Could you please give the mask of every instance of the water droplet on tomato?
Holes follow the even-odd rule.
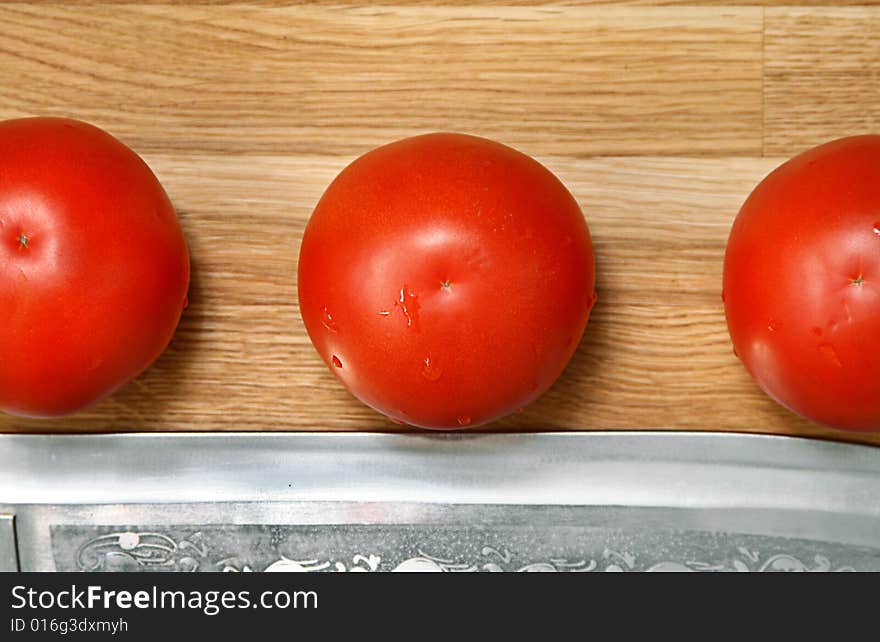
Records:
[[[394,305],[400,308],[407,322],[407,326],[417,330],[418,318],[418,312],[419,306],[416,294],[409,291],[405,284],[399,290],[398,298]]]
[[[880,236],[880,222],[875,222],[873,228],[873,232],[878,236]]]
[[[782,325],[782,323],[774,319],[769,319],[767,327],[770,332],[774,332],[780,329]]]
[[[460,426],[466,426],[470,424],[471,423],[471,419],[469,416],[465,415],[460,415],[462,416],[458,416],[457,421]]]
[[[338,328],[333,316],[326,305],[323,309],[322,323],[327,329],[334,333],[338,332]]]
[[[332,356],[331,360],[333,365],[337,368],[342,368],[342,363],[340,359],[335,355],[332,355]]]
[[[421,371],[422,376],[429,381],[437,381],[442,375],[443,369],[429,356],[425,357]]]
[[[818,349],[821,355],[830,361],[834,365],[839,368],[842,368],[843,366],[838,354],[833,346],[827,343],[823,343],[818,346]]]

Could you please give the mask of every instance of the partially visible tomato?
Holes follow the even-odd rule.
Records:
[[[362,401],[399,422],[435,429],[448,429],[479,425],[515,411],[538,397],[557,379],[580,341],[594,300],[594,258],[589,230],[577,202],[557,178],[537,161],[509,147],[482,138],[456,134],[430,134],[398,141],[369,152],[345,168],[324,193],[308,224],[300,250],[298,284],[301,313],[315,347],[336,376]]]
[[[0,409],[18,415],[51,416],[74,412],[110,394],[152,364],[170,341],[184,307],[189,279],[189,256],[176,214],[163,188],[145,163],[131,150],[104,131],[81,122],[50,117],[0,121]]]
[[[725,257],[723,290],[727,320],[734,348],[749,371],[768,394],[792,410],[816,422],[843,429],[866,431],[880,430],[880,136],[859,136],[831,142],[806,152],[782,165],[763,180],[744,204],[732,228]]]

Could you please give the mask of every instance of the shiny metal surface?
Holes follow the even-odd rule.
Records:
[[[694,570],[880,570],[880,448],[771,436],[703,433],[622,433],[614,432],[505,435],[320,433],[278,434],[144,434],[85,436],[0,436],[0,512],[16,512],[21,568],[41,570],[148,570],[161,563],[167,570],[303,570],[359,569],[382,570],[435,565],[445,570],[646,570],[679,567]],[[157,559],[138,556],[141,550],[164,551]]]
[[[17,550],[15,538],[14,519],[14,515],[4,514],[0,514],[0,572],[14,572],[18,570],[18,563]]]
[[[565,433],[486,435],[441,434],[409,435],[350,433],[305,433],[295,434],[237,433],[233,434],[145,434],[53,436],[0,435],[0,503],[91,504],[146,502],[260,501],[300,501],[304,500],[613,505],[808,509],[880,517],[880,448],[762,435],[695,433]]]

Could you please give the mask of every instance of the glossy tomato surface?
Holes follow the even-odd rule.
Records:
[[[189,279],[189,255],[174,209],[154,174],[136,154],[104,131],[81,122],[62,119],[34,118],[0,122],[0,409],[19,415],[52,416],[73,412],[109,394],[144,370],[164,349],[173,335],[184,305]]]
[[[327,189],[309,221],[301,247],[298,284],[301,312],[314,346],[337,377],[362,401],[399,422],[428,428],[449,429],[480,425],[514,411],[540,396],[560,375],[582,336],[594,298],[594,261],[590,233],[578,204],[559,180],[541,164],[516,150],[482,138],[456,134],[431,134],[402,140],[371,151],[346,167]]]
[[[814,421],[834,427],[859,431],[880,430],[880,136],[860,136],[835,141],[811,150],[785,163],[765,178],[746,201],[732,228],[724,264],[724,296],[728,327],[736,351],[751,374],[770,396],[794,411]]]

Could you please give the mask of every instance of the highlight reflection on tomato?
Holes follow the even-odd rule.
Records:
[[[362,401],[397,421],[438,430],[476,426],[515,411],[541,395],[557,379],[580,341],[594,300],[594,261],[590,233],[578,204],[559,180],[541,164],[516,150],[485,139],[458,134],[429,134],[395,142],[367,153],[345,168],[327,189],[309,221],[300,250],[298,284],[301,313],[313,343],[334,374]]]
[[[760,183],[741,209],[730,234],[724,266],[724,298],[729,330],[736,351],[751,374],[768,394],[794,411],[817,422],[838,428],[861,431],[880,430],[880,136],[858,136],[835,141],[807,151],[779,167]]]

